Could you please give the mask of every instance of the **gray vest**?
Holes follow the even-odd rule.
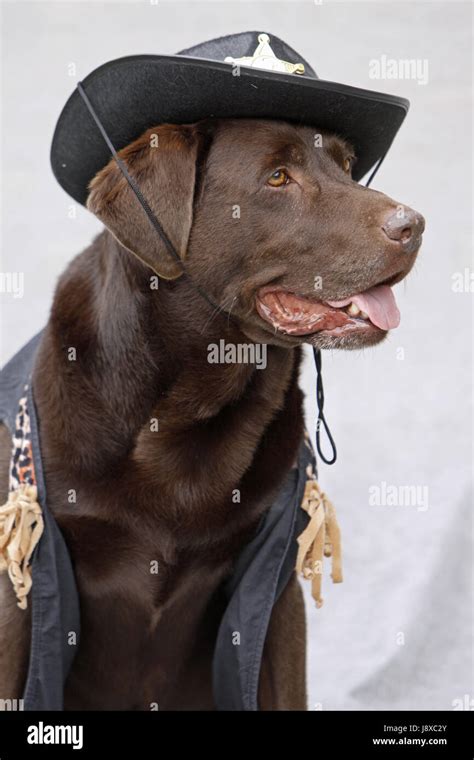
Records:
[[[308,464],[315,466],[314,455],[303,442],[298,457],[298,466],[290,471],[273,504],[262,518],[255,536],[243,549],[224,588],[228,602],[218,632],[213,661],[213,682],[215,705],[220,710],[256,711],[258,686],[264,644],[273,607],[294,571],[297,551],[296,537],[306,528],[309,517],[301,508]],[[18,404],[27,383],[32,443],[39,502],[43,511],[44,531],[32,557],[33,584],[28,599],[32,613],[32,623],[29,668],[23,697],[25,710],[63,710],[64,685],[79,644],[80,632],[79,600],[71,559],[64,539],[48,506],[42,467],[40,442],[41,424],[37,416],[31,379],[35,356],[41,337],[41,333],[36,336],[5,366],[0,375],[0,419],[13,434]],[[76,631],[77,645],[72,647],[68,642],[68,633]],[[240,645],[235,644],[233,635],[237,631],[240,635]]]

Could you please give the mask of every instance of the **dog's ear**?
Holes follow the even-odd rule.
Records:
[[[196,175],[196,166],[202,135],[193,125],[161,125],[144,133],[141,137],[120,151],[118,155],[125,164],[180,257],[184,260],[193,217],[193,203]],[[137,256],[160,276],[166,279],[174,279],[182,275],[182,268],[165,246],[113,158],[107,166],[98,173],[90,183],[87,206],[108,228],[121,244]]]

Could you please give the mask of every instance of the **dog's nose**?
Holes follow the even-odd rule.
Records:
[[[385,234],[389,239],[400,243],[405,251],[412,254],[419,246],[421,241],[421,236],[425,227],[425,221],[422,215],[410,208],[402,206],[399,206],[396,211],[389,214],[383,223],[382,228]]]

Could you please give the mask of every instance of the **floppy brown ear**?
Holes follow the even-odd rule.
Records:
[[[146,132],[138,139],[118,152],[118,156],[123,160],[171,242],[182,259],[184,259],[193,218],[193,201],[196,173],[196,164],[200,139],[198,131],[191,125],[161,125]],[[179,263],[175,261],[149,220],[145,212],[113,158],[90,182],[87,206],[108,228],[121,244],[137,256],[160,276],[166,279],[175,279],[183,273]]]

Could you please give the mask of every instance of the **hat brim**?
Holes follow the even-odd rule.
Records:
[[[354,180],[360,180],[387,152],[409,108],[409,102],[403,98],[317,79],[241,66],[239,76],[233,76],[231,65],[210,60],[178,56],[140,55],[110,61],[92,72],[82,83],[116,150],[120,150],[142,134],[147,129],[161,123],[192,123],[208,117],[225,118],[259,118],[283,120],[331,131],[349,140],[355,148],[357,159],[353,172]],[[66,103],[56,126],[51,151],[51,162],[54,174],[65,191],[81,204],[86,204],[89,182],[110,160],[110,152],[79,93],[76,89]]]

